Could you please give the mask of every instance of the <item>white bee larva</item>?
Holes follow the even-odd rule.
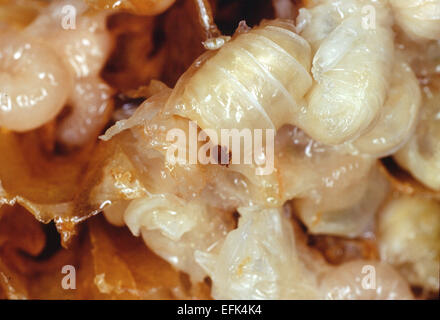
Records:
[[[302,100],[312,83],[312,79],[309,73],[311,61],[311,50],[309,44],[302,38],[296,34],[294,25],[287,21],[275,20],[265,22],[249,31],[238,35],[216,52],[202,56],[184,76],[178,82],[167,104],[167,109],[178,114],[196,121],[202,129],[210,128],[215,130],[232,128],[239,129],[246,128],[277,129],[287,122],[294,122]]]
[[[320,287],[325,299],[332,300],[409,300],[414,298],[408,285],[404,278],[395,270],[390,266],[385,263],[368,260],[358,260],[345,263],[322,275],[322,280]]]
[[[25,33],[31,36],[37,37],[44,41],[55,50],[64,61],[69,70],[74,78],[81,78],[96,75],[100,72],[110,52],[112,45],[111,37],[106,28],[106,18],[108,14],[104,12],[93,14],[86,14],[87,7],[82,1],[62,0],[58,0],[53,2],[26,28]],[[71,14],[71,19],[66,19],[69,13]],[[66,7],[72,11],[64,11]]]
[[[393,35],[390,20],[389,10],[380,3],[369,1],[343,1],[339,2],[326,1],[312,9],[303,11],[299,21],[305,21],[301,35],[310,42],[316,52],[313,61],[312,73],[316,82],[307,96],[307,104],[300,121],[302,127],[310,136],[318,141],[329,144],[339,144],[356,138],[369,129],[380,114],[381,109],[385,101],[388,90],[394,52]],[[374,23],[366,23],[363,9],[366,5],[374,9],[375,14]]]
[[[392,73],[391,84],[388,95],[377,123],[374,127],[351,144],[358,152],[379,157],[383,157],[392,154],[406,142],[414,131],[417,121],[422,98],[418,81],[411,68],[400,56],[396,56],[396,61]]]
[[[108,85],[98,78],[92,77],[77,80],[74,85],[73,90],[67,104],[73,106],[68,117],[60,121],[57,131],[58,139],[67,145],[82,145],[89,141],[91,137],[96,137],[109,118],[109,114],[112,110],[112,104],[111,100],[112,90]]]
[[[404,147],[397,152],[394,157],[398,164],[409,171],[414,177],[427,186],[435,190],[440,190],[440,89],[432,87],[425,94],[423,103],[421,109],[420,119],[415,133]]]
[[[53,119],[61,109],[66,101],[71,87],[71,80],[69,74],[65,69],[63,62],[51,48],[30,38],[14,33],[0,33],[0,126],[15,131],[25,131],[34,129]]]
[[[434,292],[438,292],[439,288],[439,275],[440,267],[439,263],[440,249],[440,203],[423,197],[415,197],[403,196],[390,201],[379,215],[378,228],[379,249],[381,258],[397,268],[406,279],[413,285],[423,287]]]
[[[339,186],[329,187],[323,190],[312,190],[311,196],[295,201],[297,212],[304,224],[308,227],[308,231],[313,234],[320,234],[335,235],[353,238],[364,235],[373,224],[376,212],[383,202],[388,192],[388,184],[386,179],[381,173],[376,164],[370,171],[369,175],[360,179],[355,180],[346,186]]]
[[[278,131],[276,137],[277,165],[279,172],[279,181],[283,199],[287,200],[295,198],[312,198],[317,201],[324,198],[338,200],[345,199],[346,190],[353,189],[353,185],[359,185],[364,188],[375,159],[370,157],[363,157],[341,152],[337,147],[324,145],[310,138],[301,130],[295,127],[289,126],[285,126]],[[354,200],[352,195],[348,201]],[[339,193],[336,195],[332,194],[335,192]],[[340,204],[346,201],[342,200]]]
[[[108,120],[112,107],[111,96],[113,90],[99,78],[99,73],[104,65],[112,46],[112,41],[109,33],[106,28],[106,19],[107,13],[86,14],[87,7],[84,3],[70,0],[53,1],[23,32],[27,35],[38,38],[53,49],[63,61],[64,67],[70,76],[72,84],[69,88],[69,97],[67,103],[71,108],[70,113],[62,119],[57,128],[57,139],[65,145],[72,146],[82,145],[96,136]]]
[[[238,228],[228,234],[218,254],[200,251],[196,251],[196,261],[207,271],[213,282],[212,296],[216,299],[317,299],[319,295],[315,282],[315,275],[308,270],[300,259],[296,246],[293,228],[291,223],[284,215],[282,209],[266,209],[255,206],[246,208],[239,208],[240,217]]]
[[[440,39],[440,0],[389,0],[392,7],[396,22],[411,39],[416,40],[436,40]]]
[[[206,274],[200,266],[196,263],[194,255],[196,250],[211,251],[220,246],[232,226],[221,211],[207,206],[203,201],[188,202],[171,194],[158,194],[131,201],[124,214],[124,221],[135,236],[142,235],[145,242],[149,247],[175,267],[188,273],[194,281],[202,281]]]

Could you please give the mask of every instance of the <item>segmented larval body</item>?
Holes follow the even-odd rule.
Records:
[[[340,204],[339,209],[351,207],[354,201],[363,197],[372,166],[376,163],[374,158],[347,154],[337,148],[320,144],[309,137],[301,130],[292,126],[285,126],[277,132],[274,149],[274,171],[271,175],[256,176],[254,166],[247,164],[232,164],[226,167],[215,164],[203,164],[199,162],[189,163],[190,152],[189,139],[197,139],[191,133],[189,120],[178,116],[164,117],[160,111],[171,90],[168,89],[143,103],[131,118],[120,121],[107,131],[103,139],[118,139],[117,135],[129,130],[129,135],[120,136],[121,145],[130,145],[130,154],[133,162],[138,165],[145,178],[145,187],[152,193],[174,193],[188,199],[193,194],[207,198],[213,206],[229,210],[233,210],[239,206],[247,206],[253,204],[272,207],[278,207],[288,200],[294,198],[308,198],[318,202],[329,197],[339,199],[349,190],[356,193],[360,197],[347,197],[348,201]],[[169,153],[171,149],[174,158],[178,156],[174,147],[177,141],[173,136],[171,140],[166,134],[175,129],[181,130],[186,138],[184,142],[183,162],[170,163]],[[206,142],[198,141],[196,153],[201,151]],[[195,133],[202,133],[198,128]],[[133,141],[127,138],[132,135]]]
[[[238,227],[229,233],[217,252],[210,252],[196,251],[195,256],[198,263],[205,269],[212,280],[212,294],[215,299],[379,299],[413,299],[408,283],[389,265],[375,261],[361,260],[350,262],[337,266],[332,266],[320,261],[300,238],[296,236],[290,220],[282,209],[264,209],[256,207],[238,209],[240,215]],[[311,265],[309,259],[314,259]]]
[[[410,137],[414,132],[417,122],[422,99],[421,91],[419,85],[418,80],[411,68],[404,60],[401,54],[396,54],[390,85],[385,103],[382,108],[378,121],[372,128],[357,139],[349,144],[353,151],[363,154],[369,154],[378,157],[384,157],[392,154],[408,141]]]
[[[275,20],[265,22],[247,32],[242,32],[214,53],[205,54],[184,74],[178,82],[167,104],[166,109],[193,120],[203,129],[214,129],[220,138],[220,129],[241,129],[246,128],[277,129],[286,123],[294,122],[302,100],[312,83],[312,79],[309,73],[311,61],[311,50],[309,44],[302,38],[296,34],[294,25],[287,21]]]
[[[170,194],[158,194],[134,200],[128,206],[124,214],[124,221],[135,236],[141,235],[147,246],[178,269],[188,273],[194,282],[201,282],[206,275],[205,271],[199,266],[195,259],[195,252],[199,250],[210,252],[215,252],[221,245],[229,231],[233,229],[232,215],[211,207],[199,200],[189,202]]]
[[[389,0],[392,7],[396,22],[411,39],[416,40],[440,40],[440,0]]]
[[[420,118],[415,133],[404,147],[397,152],[394,157],[398,164],[409,171],[413,176],[425,185],[435,190],[440,190],[440,90],[437,84],[431,87],[426,87],[424,95]]]
[[[15,131],[25,131],[37,128],[55,117],[64,105],[70,92],[71,78],[63,63],[62,59],[47,45],[24,35],[9,31],[0,33],[0,126]]]
[[[214,252],[219,246],[233,226],[231,222],[232,212],[240,205],[249,205],[255,200],[265,202],[264,197],[250,186],[244,177],[222,166],[181,163],[173,164],[167,162],[166,154],[173,142],[166,139],[167,131],[174,129],[180,129],[188,135],[188,120],[180,117],[161,118],[160,111],[169,94],[169,89],[148,100],[138,108],[132,117],[119,122],[107,132],[103,139],[117,139],[118,148],[122,149],[123,153],[113,160],[110,167],[104,169],[105,185],[116,187],[124,202],[104,210],[106,218],[113,224],[126,224],[136,237],[141,235],[148,246],[175,267],[188,273],[194,281],[201,281],[207,274],[194,260],[194,252],[198,250]],[[107,189],[95,192],[109,194],[113,192]]]
[[[282,201],[293,199],[299,217],[308,228],[309,233],[320,234],[329,234],[350,237],[359,236],[368,231],[374,220],[374,214],[383,201],[388,189],[388,184],[385,178],[378,169],[376,159],[372,157],[355,155],[344,152],[343,146],[327,146],[313,140],[297,127],[289,126],[284,126],[278,131],[275,142],[276,160]]]
[[[311,21],[305,24],[303,34],[309,38],[316,51],[313,70],[316,83],[312,86],[312,79],[309,73],[311,52],[308,42],[296,34],[296,29],[290,22],[281,20],[267,21],[247,32],[239,29],[238,35],[218,50],[204,55],[182,76],[166,104],[165,112],[182,116],[195,121],[213,139],[212,129],[216,134],[216,138],[220,139],[222,129],[278,129],[286,123],[294,124],[308,133],[315,134],[315,141],[327,143],[341,143],[355,138],[366,132],[371,133],[373,141],[360,142],[361,153],[374,154],[389,152],[407,138],[414,121],[417,107],[417,90],[413,85],[414,77],[409,77],[404,84],[396,83],[396,87],[406,86],[415,90],[414,100],[402,101],[393,95],[389,98],[389,106],[384,107],[391,78],[391,67],[388,61],[394,57],[393,33],[389,21],[390,16],[387,7],[377,3],[378,19],[375,30],[363,29],[361,2],[348,1],[339,8],[327,3],[311,10]],[[275,159],[275,173],[259,177],[254,174],[255,166],[231,165],[230,169],[242,173],[254,184],[272,194],[272,206],[280,205],[280,199],[289,199],[298,195],[299,190],[289,191],[290,186],[279,187],[280,184],[291,184],[292,179],[284,179],[280,163],[285,160]],[[390,116],[393,121],[402,120],[395,111],[403,106],[409,110],[408,124],[397,138],[388,137],[386,130]],[[323,20],[331,15],[331,25],[321,39],[319,26],[325,25]],[[382,149],[376,147],[375,140],[386,140]],[[401,72],[412,76],[411,71],[398,64]],[[380,126],[373,131],[374,125],[378,118]],[[309,98],[308,105],[304,99],[305,93]],[[332,128],[325,124],[336,124]]]
[[[295,204],[298,215],[311,233],[324,233],[352,237],[361,235],[372,222],[375,211],[382,201],[388,187],[384,178],[378,171],[375,158],[344,153],[339,147],[327,146],[313,140],[297,127],[285,126],[278,131],[276,139],[276,153],[279,182],[283,200],[296,199]]]
[[[255,207],[239,208],[240,217],[238,228],[228,234],[218,253],[213,253],[200,251],[196,252],[196,260],[207,272],[213,281],[212,296],[216,299],[316,299],[320,296],[317,288],[315,275],[306,268],[297,253],[293,229],[290,221],[284,215],[281,209],[263,209]]]
[[[356,139],[372,127],[378,119],[388,91],[394,53],[393,31],[391,27],[392,19],[388,7],[381,2],[347,0],[349,1],[325,1],[310,9],[302,9],[298,19],[300,34],[309,41],[313,49],[314,55],[312,66],[312,71],[315,82],[307,96],[307,103],[300,118],[301,127],[313,138],[318,141],[329,144],[337,144]],[[375,13],[374,24],[365,20],[364,6],[372,8]]]
[[[59,123],[57,130],[58,139],[68,145],[83,145],[93,138],[98,136],[103,127],[107,122],[111,115],[111,99],[113,91],[104,81],[97,77],[78,78],[73,87],[73,90],[67,102],[72,108],[69,115]]]
[[[82,78],[97,75],[103,67],[106,60],[112,47],[111,37],[106,28],[106,20],[108,13],[104,12],[92,13],[87,13],[88,7],[82,1],[64,0],[53,1],[26,29],[24,33],[38,38],[45,42],[55,50],[64,61],[69,70],[74,78]]]
[[[276,183],[276,175],[264,176],[268,180],[258,181],[255,174],[254,170],[249,169],[250,165],[244,164],[231,165],[228,167],[210,163],[202,164],[196,159],[195,163],[190,162],[190,144],[189,139],[196,139],[201,132],[197,127],[191,129],[189,120],[178,116],[166,117],[160,112],[169,95],[171,90],[167,89],[145,101],[129,119],[119,121],[100,138],[106,140],[120,139],[119,144],[126,147],[131,159],[143,174],[143,182],[150,193],[157,194],[167,193],[176,194],[186,199],[190,199],[202,194],[212,206],[227,210],[234,210],[239,206],[250,205],[250,202],[268,205],[276,205],[267,198],[279,198],[280,194],[266,186],[257,183],[269,180]],[[170,151],[177,161],[179,156],[175,148],[178,143],[174,137],[166,137],[174,130],[178,130],[183,133],[185,137],[182,146],[183,152],[181,161],[172,164],[169,157]],[[198,141],[196,147],[196,154],[204,147],[209,141]],[[218,159],[212,158],[213,163],[217,163]],[[249,172],[249,177],[243,174]]]
[[[360,234],[368,223],[375,208],[380,202],[385,188],[381,175],[372,174],[372,169],[375,165],[375,158],[347,154],[335,147],[323,145],[313,140],[297,127],[283,126],[277,133],[275,140],[275,169],[272,175],[256,176],[252,165],[240,164],[225,166],[197,163],[189,164],[189,141],[185,139],[183,163],[169,163],[168,153],[177,140],[167,138],[167,133],[174,129],[180,129],[190,140],[189,120],[178,116],[164,117],[160,111],[171,90],[167,89],[162,93],[152,97],[142,104],[131,118],[119,122],[107,131],[103,139],[120,139],[120,145],[129,145],[130,160],[139,168],[145,188],[151,193],[158,194],[166,193],[175,194],[186,199],[203,196],[212,206],[225,210],[233,210],[241,206],[257,205],[272,207],[280,207],[287,199],[300,198],[307,204],[303,219],[313,232],[327,231],[334,234],[352,236]],[[344,218],[352,212],[358,218],[348,223]],[[197,152],[205,142],[198,141]],[[316,225],[317,215],[323,219]],[[378,178],[375,184],[370,182],[372,178]],[[332,221],[326,229],[326,221]],[[369,210],[364,210],[366,204]],[[173,155],[177,156],[174,149]]]
[[[92,14],[86,13],[87,7],[84,3],[70,0],[54,1],[47,7],[42,10],[35,20],[18,34],[8,31],[1,33],[0,79],[3,83],[0,88],[2,107],[0,117],[0,125],[15,131],[25,131],[34,129],[55,118],[66,104],[70,107],[70,112],[59,121],[57,128],[58,140],[68,146],[82,145],[96,136],[108,120],[112,109],[111,88],[99,78],[99,74],[111,50],[112,42],[109,34],[106,29],[106,13]]]
[[[61,122],[57,129],[57,136],[59,141],[66,145],[74,146],[83,144],[96,136],[108,120],[112,108],[111,97],[112,89],[99,78],[99,73],[110,53],[112,46],[112,40],[106,28],[107,12],[93,13],[86,12],[88,8],[85,3],[71,0],[60,0],[51,3],[24,32],[45,42],[55,50],[63,61],[71,76],[73,84],[71,88],[68,103],[73,110]]]
[[[281,20],[264,21],[264,23],[250,30],[239,28],[236,36],[217,51],[208,53],[200,57],[178,82],[165,106],[165,113],[176,114],[196,122],[198,126],[208,134],[213,144],[224,144],[221,133],[225,129],[238,130],[239,134],[244,129],[271,129],[276,130],[286,123],[295,123],[305,94],[313,83],[309,72],[311,64],[311,49],[307,42],[295,33],[295,27],[292,22]],[[260,176],[255,173],[258,166],[254,161],[251,165],[244,165],[241,159],[241,164],[231,163],[230,170],[239,172],[248,178],[252,183],[265,192],[265,198],[270,206],[280,206],[280,192],[275,171]],[[249,146],[240,145],[241,154],[252,154],[254,159],[259,157],[255,149],[249,151]],[[266,148],[261,155],[265,160],[268,154]],[[262,144],[265,148],[268,144],[263,139]],[[236,152],[232,150],[232,161]]]
[[[278,299],[324,298],[335,286],[320,287],[321,274],[327,273],[331,267],[312,269],[305,265],[296,245],[291,221],[279,207],[270,209],[256,205],[253,192],[241,194],[251,207],[239,207],[240,218],[237,230],[230,222],[231,213],[237,206],[247,202],[223,196],[223,190],[206,188],[211,183],[228,186],[230,194],[239,195],[238,186],[227,180],[231,177],[224,174],[231,170],[217,165],[204,170],[202,165],[155,166],[165,162],[164,154],[172,142],[164,140],[168,126],[185,129],[188,119],[173,117],[160,121],[162,102],[168,97],[169,89],[161,94],[146,101],[131,118],[120,122],[107,132],[105,139],[118,139],[119,148],[126,150],[126,159],[130,165],[118,161],[113,168],[125,167],[127,171],[118,173],[116,169],[105,176],[115,176],[117,185],[125,199],[132,201],[119,212],[116,218],[113,212],[105,213],[113,222],[127,224],[135,235],[141,235],[149,247],[177,268],[189,273],[192,280],[199,281],[208,274],[213,282],[213,297],[218,298],[255,298]],[[306,196],[311,187],[318,190],[314,193],[324,197],[340,198],[341,194],[329,193],[324,184],[331,190],[333,186],[343,194],[354,182],[363,185],[375,160],[348,155],[340,162],[328,156],[328,149],[308,138],[299,136],[300,132],[289,134],[289,129],[277,136],[288,141],[279,142],[285,153],[291,153],[291,159],[298,159],[300,153],[304,153],[303,166],[287,166],[283,169],[291,169],[292,177],[306,176],[311,185],[298,185]],[[381,282],[389,276],[387,272],[383,277],[379,276],[378,286],[388,293],[401,289],[405,295],[405,282],[401,279]],[[376,195],[370,196],[366,191],[368,205],[376,201]],[[347,285],[357,287],[356,278],[351,278]],[[311,141],[317,146],[306,148],[309,144],[304,141]],[[284,146],[301,139],[289,149]],[[370,189],[383,193],[373,184]],[[344,219],[340,219],[340,228],[344,228]],[[363,220],[363,216],[355,215],[359,220]],[[217,174],[211,176],[211,169]],[[341,271],[336,277],[340,276],[345,272]],[[361,199],[364,192],[360,189]],[[227,207],[226,212],[220,205]],[[378,274],[382,274],[382,269],[378,270]],[[299,188],[293,191],[300,193]],[[186,179],[180,180],[184,174]],[[363,210],[362,206],[356,209]]]
[[[376,212],[383,203],[388,194],[389,188],[388,182],[376,164],[372,167],[367,176],[359,180],[354,180],[350,182],[345,186],[338,186],[325,188],[324,185],[321,190],[317,189],[312,190],[311,196],[295,200],[295,206],[299,216],[306,226],[311,234],[319,234],[334,235],[352,238],[362,236],[370,233],[374,225]]]
[[[312,139],[304,131],[292,126],[285,126],[278,131],[276,139],[276,147],[277,167],[279,172],[281,187],[285,200],[296,198],[311,197],[320,198],[327,192],[324,190],[337,189],[341,190],[350,186],[366,180],[372,167],[375,163],[375,159],[370,157],[363,157],[345,153],[337,147],[327,146]]]

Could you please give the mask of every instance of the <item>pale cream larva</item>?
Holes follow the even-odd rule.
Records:
[[[80,146],[97,136],[107,121],[112,108],[111,96],[112,89],[99,78],[99,73],[103,67],[112,47],[111,37],[106,27],[107,12],[93,13],[86,13],[87,7],[83,2],[65,0],[52,2],[26,29],[24,33],[35,38],[39,38],[56,51],[62,61],[72,80],[72,84],[69,88],[69,98],[67,102],[71,109],[67,116],[61,120],[57,129],[57,139],[65,145],[72,146]]]
[[[112,47],[111,37],[106,28],[106,18],[109,13],[103,12],[93,13],[86,13],[87,7],[82,1],[62,0],[58,0],[53,2],[26,28],[25,33],[34,37],[40,38],[54,48],[65,63],[74,77],[80,78],[97,75],[102,68],[109,54]]]
[[[390,0],[396,22],[397,25],[413,40],[440,40],[440,0]]]
[[[367,154],[379,157],[383,157],[392,154],[406,142],[414,131],[418,118],[422,98],[418,81],[410,66],[409,66],[400,55],[396,57],[392,73],[391,84],[387,98],[381,112],[380,117],[375,125],[367,132],[350,144],[356,152],[363,154]]]
[[[195,252],[195,259],[206,271],[212,280],[212,296],[216,299],[347,299],[355,300],[362,299],[390,300],[399,299],[412,299],[413,296],[407,282],[394,268],[385,263],[375,261],[363,260],[352,261],[336,266],[332,266],[321,262],[319,258],[296,236],[291,223],[282,209],[263,209],[255,206],[247,208],[239,208],[240,217],[238,227],[229,233],[217,252],[204,252],[199,250]]]
[[[135,236],[141,235],[148,247],[178,269],[188,273],[195,282],[202,281],[206,275],[205,271],[195,262],[195,252],[199,250],[211,252],[219,247],[232,227],[232,223],[228,222],[230,215],[226,215],[223,211],[210,207],[202,200],[186,201],[172,194],[150,194],[149,196],[131,201],[124,213],[124,222]]]
[[[321,274],[320,289],[324,299],[333,300],[409,300],[414,298],[408,285],[404,278],[393,268],[389,265],[381,262],[366,260],[356,260],[341,265]]]
[[[0,126],[15,131],[25,131],[34,129],[53,119],[61,109],[68,98],[71,82],[69,74],[65,69],[63,62],[51,48],[42,43],[16,33],[0,33]]]
[[[334,235],[353,238],[364,235],[370,231],[371,227],[374,223],[375,214],[380,207],[388,193],[388,184],[386,179],[381,173],[376,164],[370,171],[367,177],[355,180],[342,187],[336,183],[333,187],[322,187],[311,191],[310,196],[295,201],[295,205],[298,215],[306,226],[311,234],[319,234]],[[340,175],[345,176],[341,171]]]
[[[281,208],[266,209],[254,206],[238,208],[240,216],[237,228],[229,233],[218,251],[213,253],[200,250],[196,251],[195,256],[196,260],[206,271],[212,280],[212,296],[216,299],[316,299],[321,297],[317,287],[315,274],[307,269],[298,253],[294,231],[291,223]]]
[[[418,196],[401,196],[390,201],[380,213],[378,223],[378,242],[381,259],[396,267],[401,273],[412,285],[422,287],[433,292],[439,292],[439,277],[440,267],[439,263],[440,249],[440,204],[433,200]]]
[[[312,84],[312,79],[309,73],[311,62],[311,50],[309,44],[301,37],[295,33],[295,27],[290,21],[274,20],[265,22],[249,31],[241,33],[223,46],[220,50],[206,54],[199,59],[182,77],[177,84],[167,104],[165,109],[196,121],[201,128],[217,130],[218,137],[220,129],[241,129],[246,128],[277,129],[287,122],[294,122],[304,96]]]
[[[426,88],[421,109],[420,119],[415,133],[404,147],[393,156],[399,165],[410,172],[413,176],[425,185],[435,190],[440,190],[440,88]]]
[[[71,145],[82,145],[90,141],[91,137],[97,136],[102,128],[108,120],[109,114],[112,110],[111,105],[111,101],[112,89],[103,81],[96,77],[88,77],[76,81],[67,104],[73,106],[68,117],[61,121],[57,129],[57,135],[59,140]]]
[[[315,140],[328,144],[338,144],[356,139],[369,129],[379,117],[388,92],[394,52],[393,33],[391,26],[392,18],[388,8],[382,2],[368,1],[324,1],[317,6],[310,9],[303,9],[298,19],[298,25],[302,36],[311,43],[314,53],[312,71],[315,82],[307,97],[307,103],[301,115],[300,123],[302,128]],[[376,13],[373,22],[365,21],[365,7]]]

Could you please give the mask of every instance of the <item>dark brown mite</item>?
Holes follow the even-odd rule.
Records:
[[[212,158],[215,159],[216,163],[227,168],[228,168],[231,163],[232,159],[232,155],[231,151],[228,152],[227,148],[223,146],[219,145],[217,145],[217,147],[214,151],[212,155]]]

